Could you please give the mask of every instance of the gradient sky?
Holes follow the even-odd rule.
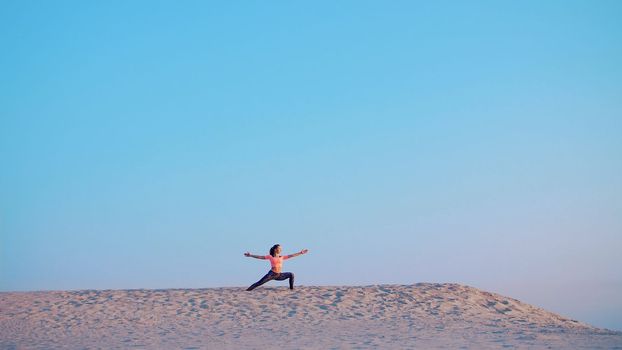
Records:
[[[0,9],[0,291],[248,286],[269,270],[268,262],[242,257],[245,251],[264,255],[272,244],[281,243],[285,254],[308,248],[311,253],[285,263],[302,285],[361,285],[386,283],[457,282],[509,296],[594,325],[622,331],[622,1],[549,1],[417,2],[413,1],[241,2],[236,3],[132,1],[2,1]]]

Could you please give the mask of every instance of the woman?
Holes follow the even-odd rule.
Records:
[[[283,259],[284,260],[295,257],[306,253],[309,251],[306,249],[294,254],[284,256],[280,256],[281,250],[281,246],[277,244],[270,248],[270,254],[265,256],[253,255],[248,252],[244,254],[247,257],[252,257],[257,259],[270,260],[271,266],[271,270],[257,282],[250,286],[246,291],[250,291],[263,284],[271,280],[282,280],[289,279],[289,283],[290,289],[293,289],[294,281],[294,274],[290,272],[281,272]]]

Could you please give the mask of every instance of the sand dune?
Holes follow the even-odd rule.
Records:
[[[622,348],[622,333],[595,328],[504,296],[457,284],[436,284],[420,283],[413,285],[393,285],[326,287],[302,286],[293,291],[284,287],[264,286],[248,293],[242,288],[141,290],[97,290],[0,293],[0,348],[5,349],[74,349],[97,348],[200,349],[275,348],[286,349],[309,348],[325,349],[334,348],[469,348]]]

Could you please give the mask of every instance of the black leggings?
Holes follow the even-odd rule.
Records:
[[[250,291],[263,284],[271,280],[277,280],[281,281],[282,280],[289,279],[289,283],[290,289],[293,289],[294,281],[294,274],[290,272],[278,273],[276,273],[271,270],[268,273],[257,282],[250,286],[246,291]]]

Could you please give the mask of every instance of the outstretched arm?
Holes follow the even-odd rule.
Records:
[[[307,249],[303,249],[303,250],[297,253],[291,254],[286,256],[287,259],[291,258],[296,257],[300,255],[306,254],[308,251]]]
[[[247,251],[244,255],[244,256],[249,257],[255,258],[258,259],[264,259],[264,260],[266,259],[265,256],[255,255],[251,254],[248,252]]]

